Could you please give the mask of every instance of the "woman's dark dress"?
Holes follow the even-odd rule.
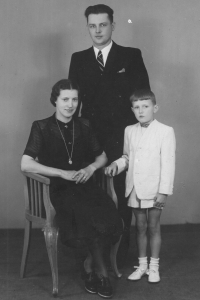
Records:
[[[117,241],[122,231],[122,222],[114,203],[110,197],[100,188],[94,185],[91,179],[83,184],[83,183],[76,184],[74,181],[69,181],[56,177],[50,177],[50,199],[56,211],[56,217],[59,228],[60,237],[62,242],[66,245],[74,247],[80,247],[85,246],[85,242],[92,242],[93,238],[103,236],[110,237],[113,243]],[[103,151],[96,139],[89,123],[86,119],[80,118],[75,118],[66,124],[57,120],[67,145],[68,151],[71,155],[73,137],[73,122],[74,124],[74,145],[72,159],[72,164],[69,164],[69,157],[63,140],[55,119],[55,115],[45,119],[33,122],[31,131],[28,142],[25,149],[24,154],[34,158],[38,157],[40,163],[50,167],[66,170],[79,170],[85,166],[84,163],[88,161],[87,157],[95,157],[101,155]]]

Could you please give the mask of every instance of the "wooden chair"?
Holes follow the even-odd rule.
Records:
[[[25,227],[24,242],[22,258],[20,272],[20,277],[24,279],[26,269],[28,253],[29,252],[30,238],[32,223],[35,223],[41,226],[44,233],[45,241],[51,268],[53,284],[53,296],[57,297],[58,291],[58,278],[57,255],[57,249],[58,229],[55,223],[55,217],[56,213],[51,203],[49,192],[50,179],[44,176],[37,174],[22,172],[25,178],[24,192],[25,194]],[[94,173],[93,178],[96,183],[106,191],[111,196],[117,207],[117,197],[114,190],[113,179],[105,175],[103,169]],[[118,270],[116,262],[116,257],[119,246],[121,239],[116,244],[111,247],[110,257],[111,261],[111,265],[117,277],[120,278],[122,275]]]

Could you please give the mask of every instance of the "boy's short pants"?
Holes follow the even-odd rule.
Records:
[[[145,209],[154,207],[155,199],[146,199],[142,200],[138,198],[135,192],[135,191],[134,187],[129,197],[128,204],[128,206],[135,208],[143,208]]]

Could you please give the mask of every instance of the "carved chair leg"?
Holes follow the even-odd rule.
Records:
[[[57,248],[58,230],[55,228],[54,228],[46,226],[43,230],[44,230],[44,233],[47,250],[51,268],[52,273],[53,287],[53,296],[55,296],[56,297],[58,293],[58,274],[57,255]]]
[[[23,251],[21,264],[20,271],[20,278],[24,278],[25,273],[26,269],[28,253],[29,253],[30,239],[31,234],[32,222],[26,219],[25,221],[25,225],[24,240]]]
[[[119,271],[117,265],[117,254],[118,250],[122,237],[122,236],[121,234],[119,241],[115,244],[111,246],[110,256],[111,264],[113,270],[118,278],[121,278],[122,274]],[[123,229],[124,227],[124,223],[122,219],[123,225]]]

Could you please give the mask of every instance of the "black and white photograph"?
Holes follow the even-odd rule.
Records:
[[[0,206],[0,300],[40,300],[55,299],[86,300],[90,299],[141,300],[199,300],[200,296],[200,71],[200,2],[196,0],[59,0],[0,0],[0,138]]]

